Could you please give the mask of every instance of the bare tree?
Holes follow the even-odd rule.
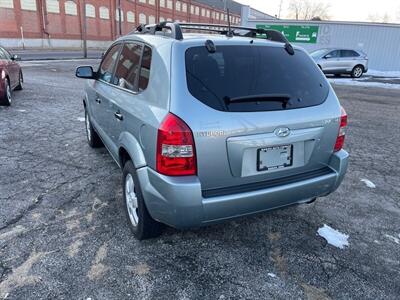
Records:
[[[391,18],[388,13],[384,13],[383,15],[376,13],[374,14],[370,14],[367,19],[368,21],[372,22],[387,23],[391,22]]]
[[[316,17],[320,19],[329,19],[329,8],[330,8],[329,4],[316,0],[291,0],[288,9],[289,13],[289,17],[298,20],[310,20]]]

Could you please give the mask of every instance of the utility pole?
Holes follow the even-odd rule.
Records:
[[[75,0],[75,3],[80,6],[80,10],[82,18],[81,25],[82,23],[82,32],[83,50],[83,54],[84,58],[87,58],[87,30],[86,5],[86,1],[84,0],[80,0],[78,3],[78,0]]]
[[[118,22],[119,34],[121,37],[122,33],[122,21],[121,6],[121,0],[117,0],[118,2],[117,1],[118,13]]]

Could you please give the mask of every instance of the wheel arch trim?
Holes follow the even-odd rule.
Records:
[[[136,169],[143,167],[147,165],[144,153],[141,146],[139,142],[133,135],[128,132],[124,132],[119,136],[119,140],[118,145],[119,143],[118,152],[118,160],[121,167],[122,168],[123,167],[123,163],[122,158],[120,155],[122,149],[126,151],[129,155]]]

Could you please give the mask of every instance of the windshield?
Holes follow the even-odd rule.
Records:
[[[283,47],[251,46],[217,46],[216,53],[209,53],[204,46],[189,48],[186,52],[186,70],[188,89],[193,96],[205,104],[215,109],[223,111],[266,111],[299,108],[321,104],[326,98],[329,91],[328,83],[307,54],[297,49],[295,55],[289,55]],[[289,99],[285,105],[280,101],[268,95],[283,95],[288,95]],[[245,101],[229,101],[236,98],[249,98]],[[262,100],[256,95],[266,95]]]
[[[327,49],[318,49],[320,50],[316,50],[310,53],[310,56],[313,58],[317,58],[322,57],[320,56],[327,52]]]

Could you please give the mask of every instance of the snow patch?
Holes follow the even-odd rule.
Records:
[[[318,229],[318,234],[322,237],[330,244],[338,248],[343,249],[344,249],[345,246],[349,246],[349,242],[348,241],[349,235],[344,234],[336,230],[325,224],[324,225],[324,226]]]
[[[26,110],[22,109],[17,109],[18,112],[26,112]]]
[[[396,84],[379,82],[370,82],[362,81],[354,79],[329,79],[329,80],[332,84],[349,86],[370,87],[380,88],[393,89],[400,89],[400,84]]]
[[[385,234],[385,237],[397,244],[400,244],[400,239],[391,235]],[[399,236],[400,238],[400,235]]]
[[[83,117],[78,117],[77,120],[81,122],[85,122],[85,118]]]
[[[276,274],[272,273],[270,273],[266,274],[270,277],[275,278],[277,277]]]
[[[371,181],[367,179],[364,178],[360,180],[360,181],[365,183],[367,187],[372,188],[376,188],[376,185]]]
[[[370,68],[366,74],[368,75],[380,77],[395,78],[400,78],[400,71],[384,71],[372,70]]]

